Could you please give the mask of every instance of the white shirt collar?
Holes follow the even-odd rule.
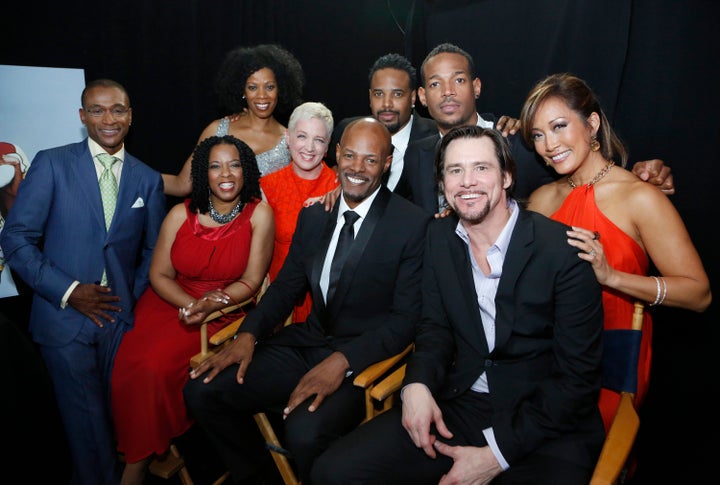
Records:
[[[477,118],[476,126],[484,128],[494,128],[495,124],[491,121],[484,120],[480,115],[480,114],[476,112]],[[440,137],[442,138],[442,133],[440,133]]]
[[[399,154],[402,158],[409,142],[410,133],[412,128],[413,118],[412,114],[408,122],[408,123],[391,137],[392,143],[396,151],[399,151]]]
[[[88,137],[88,143],[90,152],[94,160],[97,159],[97,155],[108,152],[104,149],[96,142],[91,138]],[[120,163],[124,162],[125,154],[124,143],[122,147],[118,152],[112,155],[120,160]]]
[[[381,184],[374,192],[359,204],[353,209],[350,209],[342,195],[339,199],[338,217],[338,221],[342,220],[344,224],[344,212],[348,210],[352,210],[358,214],[362,220],[366,217],[374,200],[382,186]]]

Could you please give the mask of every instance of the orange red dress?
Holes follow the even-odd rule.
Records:
[[[261,188],[267,201],[273,210],[275,221],[275,237],[274,250],[269,272],[271,282],[275,279],[289,251],[290,244],[295,230],[297,218],[306,199],[323,195],[337,187],[336,173],[322,162],[322,171],[316,179],[311,180],[300,178],[293,169],[292,161],[288,166],[262,177],[260,181]],[[312,306],[311,294],[308,292],[303,302],[299,302],[293,313],[293,322],[304,322],[309,314]]]
[[[167,451],[171,439],[180,436],[189,429],[193,422],[186,412],[182,391],[188,379],[189,359],[200,350],[199,326],[187,326],[178,320],[178,308],[162,299],[149,287],[138,300],[135,310],[135,325],[124,336],[116,356],[111,381],[111,398],[113,418],[118,440],[118,450],[124,454],[127,462],[134,463],[155,453],[159,454]],[[171,261],[177,272],[176,281],[189,294],[196,298],[213,289],[223,288],[239,278],[245,270],[249,257],[252,232],[250,219],[258,202],[248,203],[235,219],[220,227],[205,227],[199,223],[197,215],[187,210],[189,200],[185,200],[187,219],[178,230],[171,249]],[[208,324],[208,335],[212,334],[234,317],[227,316]]]
[[[572,190],[558,210],[550,217],[561,222],[600,233],[605,255],[610,266],[621,271],[636,274],[647,275],[649,266],[648,257],[641,247],[602,213],[595,203],[594,186],[588,187],[584,185]],[[628,296],[603,286],[604,329],[630,329],[635,300]],[[646,311],[644,315],[642,340],[638,368],[638,389],[636,395],[636,402],[639,407],[648,391],[651,363],[652,322],[650,314]],[[619,393],[602,388],[598,405],[607,431],[619,404]]]

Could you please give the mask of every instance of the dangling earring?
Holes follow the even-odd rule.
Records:
[[[246,95],[242,95],[242,99],[245,100],[246,99]]]
[[[600,144],[596,136],[592,136],[591,139],[590,145],[590,149],[594,152],[597,152],[600,148]]]

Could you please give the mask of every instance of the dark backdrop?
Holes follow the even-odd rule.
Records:
[[[497,0],[473,1],[371,0],[360,2],[329,0],[214,0],[96,1],[77,0],[43,8],[32,2],[14,2],[6,8],[0,64],[84,68],[87,80],[107,76],[124,83],[131,95],[135,119],[128,140],[128,150],[160,171],[177,171],[191,151],[201,130],[218,115],[211,83],[225,52],[239,45],[276,42],[291,50],[303,64],[306,76],[305,99],[326,102],[337,118],[368,113],[367,72],[374,59],[388,52],[404,53],[418,67],[428,49],[445,40],[460,45],[474,56],[483,87],[478,110],[517,116],[526,93],[534,82],[551,72],[570,71],[586,79],[601,97],[606,112],[629,148],[632,161],[661,158],[672,167],[678,194],[671,197],[685,220],[713,283],[718,278],[718,230],[711,225],[720,219],[719,204],[712,198],[717,181],[720,94],[714,84],[719,76],[720,44],[715,29],[720,19],[720,8],[713,0],[604,0]],[[642,414],[637,481],[650,482],[659,477],[698,483],[712,467],[711,447],[703,447],[695,437],[717,429],[718,419],[711,397],[714,345],[718,340],[716,303],[704,314],[661,308],[652,310],[656,320],[654,344],[655,356],[650,393]]]

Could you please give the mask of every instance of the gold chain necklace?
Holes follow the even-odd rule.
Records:
[[[603,169],[599,172],[586,184],[585,184],[587,188],[591,187],[603,178],[615,164],[614,161],[609,161]],[[574,189],[577,187],[570,176],[568,176],[567,181],[570,187]]]

